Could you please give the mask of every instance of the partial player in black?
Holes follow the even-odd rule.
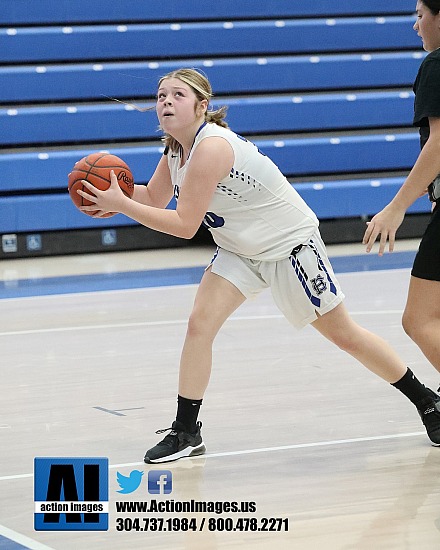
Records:
[[[432,218],[423,236],[413,265],[407,300],[402,322],[404,330],[419,347],[431,364],[440,372],[440,0],[419,0],[416,5],[417,17],[414,29],[422,39],[424,49],[429,52],[421,64],[414,84],[415,104],[413,124],[419,128],[421,151],[416,162],[402,186],[391,202],[369,222],[363,241],[369,253],[376,239],[380,236],[379,255],[383,254],[388,240],[390,253],[393,250],[396,232],[403,220],[406,212],[415,200],[427,192],[432,203]],[[433,393],[422,417],[427,420],[439,414],[437,406],[431,406],[432,402],[438,402],[438,396]]]

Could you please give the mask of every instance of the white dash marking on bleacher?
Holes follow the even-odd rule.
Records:
[[[73,114],[77,113],[78,109],[76,108],[78,107],[70,106],[66,108],[66,112],[72,114]]]
[[[313,63],[319,63],[321,59],[320,58],[319,56],[311,56],[309,59],[310,62]]]
[[[410,93],[408,92],[400,92],[399,95],[400,98],[405,99],[409,98],[410,97]]]
[[[7,111],[7,115],[12,116],[16,116],[18,114],[18,110],[16,109],[8,109]]]
[[[132,105],[125,105],[124,108],[126,111],[134,111],[135,109],[136,108]]]
[[[341,142],[340,138],[331,138],[330,141],[330,143],[336,145],[336,144],[340,144]]]
[[[155,69],[159,68],[159,63],[155,62],[152,62],[148,63],[148,68],[151,69]]]
[[[223,28],[226,29],[230,29],[234,28],[234,24],[231,22],[224,22],[223,24]]]
[[[296,96],[292,98],[292,102],[298,104],[303,102],[303,98],[298,96]]]
[[[395,141],[396,140],[396,136],[394,135],[386,135],[385,138],[386,141],[391,142]]]
[[[102,64],[95,64],[92,66],[92,70],[95,71],[102,71],[104,67]]]
[[[215,63],[211,60],[207,60],[203,61],[203,66],[208,67],[212,67],[214,64]]]
[[[179,24],[171,24],[170,27],[170,29],[174,31],[178,31],[181,30],[181,25]]]
[[[424,53],[422,52],[416,52],[412,54],[412,57],[416,59],[421,59],[424,55]]]
[[[17,33],[17,29],[13,28],[9,28],[8,30],[7,28],[6,34],[10,36],[15,36]]]
[[[282,20],[277,20],[279,21],[275,21],[275,26],[281,28],[286,26],[286,22]]]
[[[386,18],[382,17],[377,17],[376,19],[376,23],[379,24],[385,24],[386,22]]]
[[[274,141],[274,146],[278,148],[281,148],[285,146],[285,142],[281,140],[277,140],[279,141]]]
[[[346,100],[349,101],[355,101],[357,100],[357,96],[354,94],[349,94],[346,96]]]
[[[43,160],[47,160],[49,158],[49,154],[47,153],[39,153],[38,155],[38,159]]]
[[[266,65],[268,62],[269,61],[265,58],[258,58],[257,60],[257,64],[260,65]]]
[[[380,187],[381,185],[381,181],[379,180],[371,180],[370,183],[371,186],[374,187]]]
[[[128,28],[126,25],[118,25],[116,28],[117,32],[127,32]]]
[[[331,26],[337,25],[336,24],[336,20],[334,19],[327,19],[326,21],[326,25]]]
[[[315,183],[317,184],[313,184],[313,189],[316,190],[320,190],[324,189],[324,185],[321,183]]]
[[[65,34],[72,34],[73,32],[73,28],[71,27],[63,27],[62,32]]]
[[[364,61],[371,61],[372,57],[370,54],[364,54],[361,56],[361,60]]]
[[[35,71],[40,74],[42,74],[47,72],[47,67],[43,66],[39,66],[35,68]]]

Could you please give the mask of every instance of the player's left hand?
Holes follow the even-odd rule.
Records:
[[[98,189],[86,180],[82,180],[83,185],[91,192],[89,193],[80,189],[76,192],[92,204],[89,206],[81,206],[80,210],[88,213],[98,211],[92,216],[95,218],[99,218],[106,214],[111,213],[120,212],[125,196],[118,183],[117,178],[113,170],[110,173],[111,182],[109,188],[106,190],[100,190]]]

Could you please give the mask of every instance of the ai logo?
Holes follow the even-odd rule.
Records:
[[[34,495],[35,505],[34,524],[35,530],[50,530],[75,531],[108,530],[108,458],[84,457],[56,457],[52,458],[35,458],[34,465]]]

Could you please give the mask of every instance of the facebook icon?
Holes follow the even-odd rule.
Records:
[[[172,475],[171,471],[167,470],[149,470],[148,473],[148,492],[151,494],[170,494],[172,491]]]

